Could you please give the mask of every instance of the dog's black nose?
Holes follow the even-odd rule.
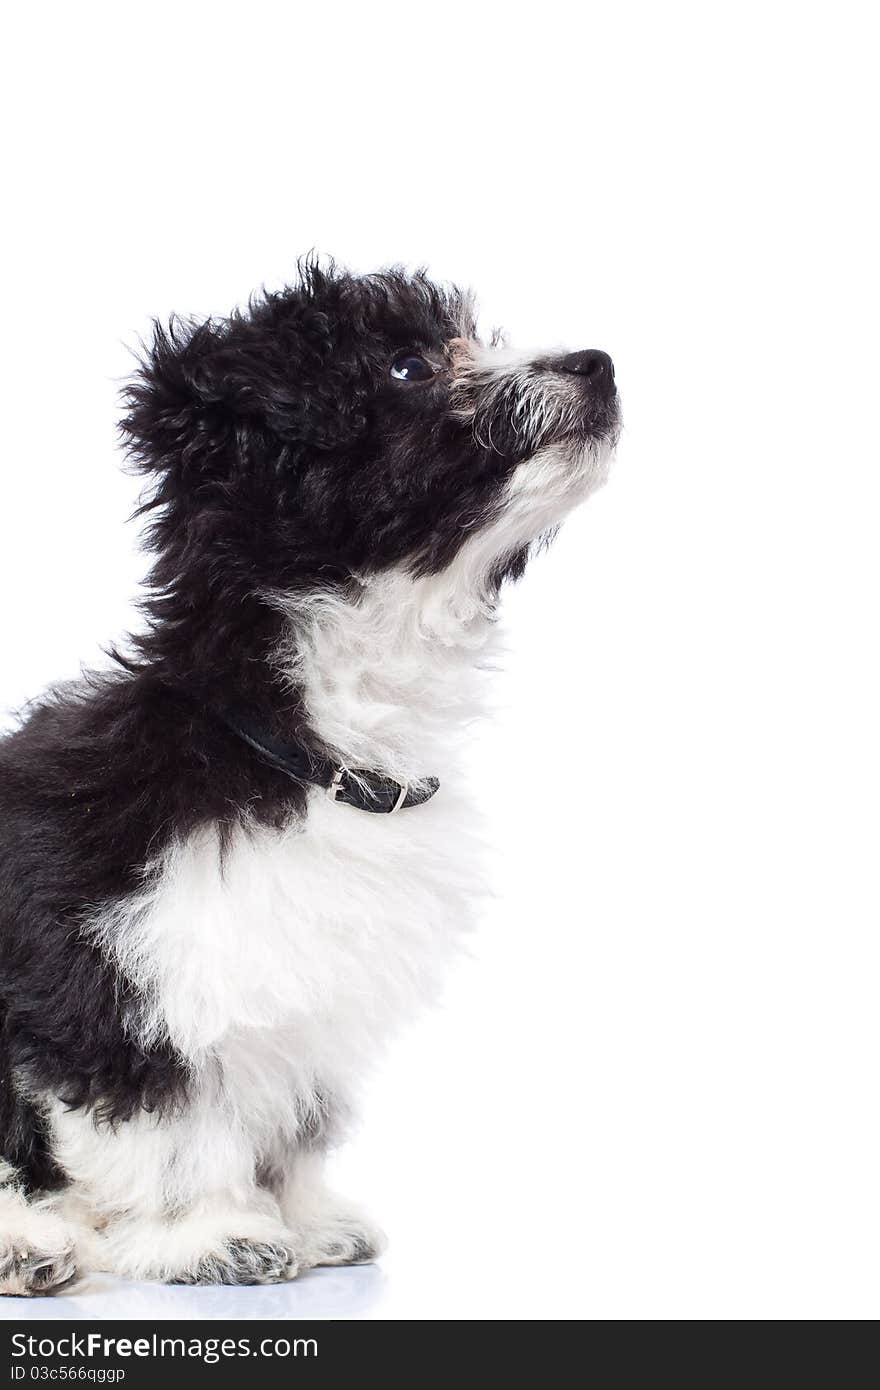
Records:
[[[591,349],[570,353],[558,360],[558,370],[586,377],[593,386],[606,388],[614,382],[614,368],[612,360],[607,353],[596,349]]]

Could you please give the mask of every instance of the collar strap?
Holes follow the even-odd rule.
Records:
[[[286,743],[268,734],[247,716],[239,712],[226,711],[221,714],[225,724],[272,766],[297,782],[311,784],[325,789],[330,800],[367,812],[391,814],[423,804],[433,797],[439,787],[439,780],[429,776],[411,784],[400,782],[375,772],[347,769],[316,755],[300,743]]]

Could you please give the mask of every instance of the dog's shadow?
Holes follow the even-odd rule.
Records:
[[[0,1320],[95,1320],[99,1319],[192,1320],[334,1319],[359,1318],[382,1299],[387,1280],[380,1266],[369,1264],[342,1268],[326,1267],[312,1270],[289,1283],[259,1286],[189,1286],[127,1281],[100,1274],[88,1275],[57,1297],[0,1298]]]

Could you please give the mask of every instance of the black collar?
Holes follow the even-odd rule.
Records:
[[[271,765],[297,782],[311,784],[325,789],[330,799],[363,811],[389,814],[423,804],[433,797],[439,787],[438,778],[426,777],[413,784],[401,783],[375,772],[345,769],[325,758],[317,756],[301,744],[284,742],[267,733],[247,714],[237,711],[222,711],[221,716],[227,726]]]

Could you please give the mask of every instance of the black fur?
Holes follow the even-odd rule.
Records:
[[[142,1051],[125,1025],[141,1002],[99,949],[79,934],[80,925],[99,909],[137,890],[147,864],[176,837],[210,821],[230,828],[243,812],[274,825],[304,811],[304,793],[282,773],[265,764],[216,717],[217,699],[252,710],[267,728],[316,747],[297,698],[274,674],[269,656],[279,640],[281,617],[264,595],[319,585],[353,586],[356,576],[403,563],[424,574],[446,566],[465,536],[489,515],[519,456],[517,439],[499,428],[489,449],[451,406],[444,345],[474,330],[462,295],[396,271],[360,279],[308,264],[295,287],[263,296],[226,320],[159,326],[125,397],[124,435],[133,463],[148,479],[147,541],[155,554],[146,609],[149,624],[112,671],[43,697],[0,745],[0,1083],[0,1150],[35,1187],[57,1182],[33,1097],[47,1091],[116,1123],[140,1108],[166,1109],[185,1097],[187,1073],[169,1045]],[[425,354],[438,368],[433,381],[418,387],[392,379],[388,363],[404,351]],[[521,552],[499,566],[495,582],[522,568]]]

